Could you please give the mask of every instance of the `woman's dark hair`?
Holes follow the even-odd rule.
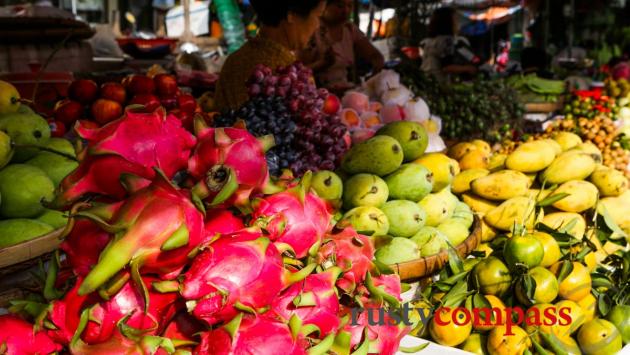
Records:
[[[286,19],[290,12],[303,17],[307,17],[323,0],[250,0],[250,2],[262,24],[274,27],[279,25],[282,21]]]
[[[428,28],[428,37],[434,37],[444,35],[455,35],[454,30],[455,32],[454,25],[455,9],[451,7],[443,7],[434,11],[434,13],[432,14]]]

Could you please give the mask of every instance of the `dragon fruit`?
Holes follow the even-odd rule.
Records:
[[[139,282],[139,272],[159,275],[162,279],[172,279],[178,276],[189,261],[189,254],[195,250],[204,239],[203,215],[195,206],[185,190],[180,190],[171,184],[163,173],[156,169],[156,179],[147,187],[133,194],[119,209],[110,221],[105,221],[90,210],[78,212],[76,216],[90,219],[98,223],[102,228],[115,235],[101,255],[99,261],[85,278],[79,290],[80,296],[93,292],[126,266],[131,265],[132,277]]]
[[[280,251],[259,230],[252,228],[229,235],[224,235],[210,245],[195,258],[189,270],[185,273],[181,289],[182,296],[188,300],[187,305],[194,316],[212,325],[221,321],[228,321],[237,315],[239,309],[258,311],[268,307],[281,291],[294,282],[301,280],[313,271],[314,264],[295,273],[285,269]]]
[[[191,341],[196,341],[198,337],[197,334],[205,330],[205,326],[201,322],[185,311],[180,311],[169,321],[162,334],[163,337],[176,341],[178,340]]]
[[[207,238],[212,238],[219,234],[231,234],[245,228],[243,221],[228,210],[221,209],[207,210],[205,223],[204,227]]]
[[[293,330],[286,324],[269,318],[239,313],[233,320],[221,328],[202,334],[202,340],[194,353],[198,354],[231,355],[263,354],[268,355],[301,355],[306,354],[307,342],[298,332]]]
[[[265,152],[273,146],[273,136],[266,136],[257,139],[244,129],[232,128],[209,128],[201,123],[197,123],[197,131],[198,143],[195,151],[188,163],[188,172],[197,183],[193,189],[194,193],[203,200],[207,200],[211,206],[228,205],[246,206],[249,198],[252,193],[257,191],[274,192],[270,183]]]
[[[308,191],[312,174],[308,171],[302,178],[299,184],[286,191],[269,196],[263,199],[256,199],[252,204],[254,211],[252,215],[253,223],[268,232],[273,241],[289,245],[293,250],[297,258],[302,258],[315,252],[319,247],[323,237],[329,229],[331,217],[325,201],[321,199],[315,194]]]
[[[345,327],[337,334],[334,345],[332,349],[336,354],[343,355],[347,355],[358,349],[363,349],[365,354],[393,355],[397,353],[402,338],[409,333],[411,329],[402,322],[397,323],[382,307],[370,307],[364,309],[361,313],[345,325]]]
[[[365,276],[372,267],[372,261],[374,254],[374,249],[368,237],[357,233],[354,229],[349,227],[342,230],[335,230],[326,236],[318,252],[316,259],[316,263],[326,268],[334,265],[340,267],[343,272],[343,276],[337,282],[337,286],[346,293],[350,294],[356,289],[357,285],[365,280]]]
[[[0,315],[0,353],[8,355],[25,355],[48,354],[54,353],[62,350],[61,345],[57,344],[44,332],[36,332],[33,325],[13,315]]]
[[[105,342],[91,345],[86,343],[79,339],[70,344],[70,353],[79,355],[83,354],[98,355],[127,354],[130,355],[164,355],[176,353],[180,346],[189,346],[192,344],[173,341],[167,338],[142,334],[136,334],[137,330],[129,327],[122,321],[117,325],[118,329],[113,333],[112,337]]]
[[[152,113],[137,113],[127,109],[125,116],[98,129],[89,128],[79,123],[75,129],[80,136],[88,142],[87,148],[81,153],[83,158],[78,169],[62,181],[60,191],[54,204],[60,207],[65,207],[87,194],[100,194],[120,199],[127,195],[121,176],[131,174],[150,181],[155,175],[153,168],[160,168],[170,179],[177,172],[186,168],[189,156],[196,143],[195,137],[183,128],[179,119],[172,115],[167,115],[161,107]],[[142,133],[139,139],[138,132]]]
[[[337,331],[340,325],[340,320],[337,315],[340,306],[337,294],[335,290],[335,283],[338,277],[341,272],[341,268],[333,267],[324,272],[307,276],[304,281],[295,283],[274,300],[271,306],[271,313],[280,320],[288,323],[294,315],[299,318],[302,324],[314,326],[318,329],[320,339],[328,335]]]
[[[176,310],[177,293],[161,293],[154,290],[148,291],[148,306],[145,302],[144,295],[138,290],[138,286],[129,280],[129,274],[125,273],[119,278],[123,286],[106,300],[101,299],[96,293],[85,296],[79,295],[79,283],[65,295],[64,299],[53,302],[49,310],[48,319],[56,329],[48,331],[52,338],[62,344],[68,345],[76,332],[86,344],[97,344],[106,342],[113,336],[120,321],[124,319],[127,326],[141,330],[147,334],[153,335],[160,334],[166,326],[165,320],[172,318]],[[143,282],[147,284],[158,281],[156,278],[144,277]],[[146,312],[141,311],[146,308]]]
[[[64,241],[60,244],[60,249],[65,252],[67,260],[75,275],[84,277],[89,273],[93,266],[97,264],[100,254],[110,241],[110,235],[95,223],[88,220],[76,220],[76,218],[70,218],[70,223],[68,223],[64,232]],[[114,214],[123,203],[115,203],[105,207],[99,214]],[[78,204],[73,207],[71,215],[75,214],[82,205]]]
[[[396,274],[384,274],[377,276],[373,276],[369,273],[366,274],[365,282],[357,287],[357,297],[355,298],[362,306],[366,307],[370,306],[375,307],[382,307],[389,305],[396,308],[399,307],[402,300],[401,295],[402,286],[401,285],[399,276]]]

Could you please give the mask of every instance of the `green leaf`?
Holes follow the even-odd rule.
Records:
[[[426,342],[426,343],[413,347],[399,347],[399,351],[403,352],[404,353],[417,353],[425,349],[430,343],[431,342]]]
[[[536,282],[534,278],[529,274],[524,274],[522,282],[528,299],[532,304],[536,303],[534,299],[534,297],[536,289]]]
[[[624,238],[628,237],[626,233],[616,224],[614,220],[610,215],[606,208],[603,204],[599,204],[598,208],[597,209],[598,213],[602,216],[607,227],[613,232]]]
[[[374,260],[373,263],[376,267],[380,274],[383,274],[390,275],[395,273],[393,269],[386,264],[383,263],[377,260]]]
[[[571,261],[567,260],[566,260],[562,262],[562,267],[561,265],[560,271],[558,275],[558,283],[561,283],[573,270],[573,265]]]
[[[448,259],[450,270],[451,268],[452,273],[457,274],[463,271],[464,270],[463,263],[460,256],[459,255],[456,250],[453,246],[449,245],[448,251],[448,255],[449,261]]]
[[[598,309],[601,315],[604,317],[609,313],[610,309],[612,306],[612,299],[611,301],[607,294],[603,293],[600,293],[597,302]]]
[[[466,298],[469,294],[467,285],[465,280],[461,280],[454,286],[452,288],[442,299],[443,305],[445,307],[455,307],[460,305]]]
[[[567,193],[558,193],[560,194],[555,194],[548,197],[537,203],[538,208],[539,207],[546,207],[551,205],[571,195]]]

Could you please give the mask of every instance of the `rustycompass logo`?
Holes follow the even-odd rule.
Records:
[[[452,323],[461,326],[472,323],[475,327],[505,325],[505,336],[513,336],[512,327],[517,325],[540,326],[551,326],[555,325],[566,326],[572,323],[569,306],[559,308],[553,307],[541,308],[533,307],[525,311],[519,307],[493,308],[480,307],[471,309],[463,307],[452,308],[448,307],[437,308],[433,313],[431,308],[412,308],[409,304],[405,304],[399,308],[352,308],[351,313],[351,325],[360,325],[359,319],[365,312],[368,324],[375,326],[398,325],[403,324],[409,326],[419,325],[418,319],[425,327],[432,320],[438,326],[446,326]]]

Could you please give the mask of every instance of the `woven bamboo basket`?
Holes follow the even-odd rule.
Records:
[[[26,269],[37,263],[37,259],[53,252],[58,248],[62,241],[60,237],[63,232],[63,228],[61,228],[38,238],[0,249],[0,277],[22,270]]]
[[[392,270],[398,274],[403,281],[409,280],[413,280],[432,275],[440,271],[448,262],[448,251],[444,251],[438,254],[412,261],[389,265]],[[472,232],[466,240],[455,248],[460,256],[464,258],[477,248],[481,241],[481,223],[478,217],[475,215],[472,227]]]

